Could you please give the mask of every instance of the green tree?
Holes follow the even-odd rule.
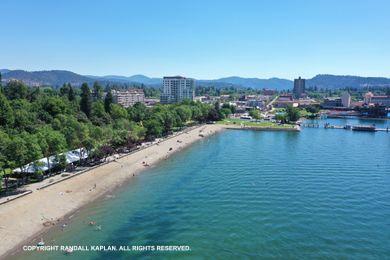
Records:
[[[103,97],[103,88],[96,80],[93,85],[93,96],[95,99],[96,100],[101,100]]]
[[[12,127],[12,124],[13,126],[15,120],[13,110],[10,104],[10,103],[4,95],[0,92],[0,126],[7,126]]]
[[[251,109],[249,112],[249,114],[252,118],[257,119],[257,120],[261,118],[261,115],[259,110],[257,109]]]
[[[6,84],[4,91],[7,98],[12,100],[15,99],[24,99],[27,97],[28,93],[28,88],[23,82],[15,80],[12,80]]]
[[[127,118],[128,116],[127,110],[120,105],[116,104],[111,104],[111,114],[110,112],[111,117],[113,120],[117,120],[123,118]]]
[[[159,121],[160,120],[153,119],[152,119],[145,121],[144,125],[146,129],[146,139],[151,140],[155,139],[153,138],[161,137],[163,132],[163,127]]]
[[[180,117],[181,121],[185,123],[186,122],[190,120],[192,116],[192,112],[190,108],[189,107],[184,105],[180,105],[175,109],[175,113]]]
[[[287,106],[286,110],[287,116],[287,120],[291,122],[295,122],[299,120],[300,116],[300,112],[298,108],[293,107],[290,105],[288,106]]]
[[[61,87],[59,91],[60,91],[60,95],[63,96],[68,97],[69,93],[69,85],[65,83],[64,83],[62,87]]]
[[[47,164],[49,169],[51,168],[49,157],[53,155],[56,155],[66,150],[66,140],[64,136],[58,131],[53,130],[49,127],[46,127],[39,129],[38,136],[39,141],[39,145],[43,155],[45,156],[47,160]]]
[[[109,90],[106,95],[104,101],[104,107],[106,112],[110,114],[111,110],[111,105],[113,102],[113,96],[111,90]]]
[[[81,93],[80,108],[82,112],[84,112],[87,117],[90,117],[92,108],[92,100],[90,90],[87,83],[83,83],[81,87]]]
[[[128,112],[130,119],[136,122],[140,122],[146,119],[149,115],[149,109],[143,103],[137,102],[137,103],[133,105],[134,106],[128,108]]]
[[[73,88],[69,82],[68,84],[68,88],[69,90],[68,95],[68,99],[71,103],[72,102],[76,100],[76,96]]]

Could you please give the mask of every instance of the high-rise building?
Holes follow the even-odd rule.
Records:
[[[132,106],[136,103],[139,102],[144,103],[145,98],[144,91],[141,89],[128,89],[126,90],[112,90],[111,92],[113,97],[113,101],[116,103],[121,105],[126,108]]]
[[[160,101],[162,104],[179,103],[186,99],[193,100],[194,98],[195,80],[190,78],[186,78],[181,76],[176,76],[172,77],[163,77],[163,93],[161,94]]]
[[[294,79],[294,84],[293,93],[295,98],[300,98],[305,91],[305,79],[302,79],[300,76],[298,79]]]
[[[348,92],[344,92],[341,96],[341,98],[342,106],[348,108],[351,106],[351,96]]]

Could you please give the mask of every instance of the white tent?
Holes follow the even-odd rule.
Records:
[[[33,173],[40,170],[41,171],[45,171],[49,170],[48,161],[47,163],[47,158],[43,158],[33,162],[32,162],[28,164],[21,168],[14,169],[13,173],[14,172],[18,173],[22,172]],[[88,158],[88,153],[85,148],[81,148],[73,150],[63,153],[59,154],[62,155],[66,154],[65,155],[67,164],[80,161],[80,159],[84,159]],[[55,167],[56,163],[55,160],[56,156],[50,156],[49,159],[50,169],[54,167]],[[41,166],[37,166],[37,164],[39,165]],[[21,169],[23,168],[24,170]]]

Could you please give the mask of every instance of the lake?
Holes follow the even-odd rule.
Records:
[[[197,143],[140,175],[114,192],[113,196],[105,197],[78,211],[64,230],[55,230],[44,236],[47,245],[94,245],[139,246],[180,245],[188,246],[190,251],[179,252],[150,250],[105,252],[101,251],[76,251],[69,255],[59,252],[45,252],[23,253],[12,258],[19,259],[124,259],[130,257],[150,258],[154,257],[175,258],[179,257],[233,259],[242,258],[290,258],[294,259],[331,258],[371,258],[382,259],[390,257],[390,133],[382,132],[373,133],[321,128],[305,128],[300,132],[268,132],[228,130]],[[369,121],[353,119],[329,119],[325,121],[335,125],[375,123],[377,127],[390,127],[389,121]],[[102,230],[87,224],[95,220]]]

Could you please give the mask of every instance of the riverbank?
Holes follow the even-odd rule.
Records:
[[[20,249],[22,245],[31,245],[31,240],[38,235],[52,227],[57,226],[63,221],[64,217],[90,202],[111,191],[125,182],[138,174],[143,170],[154,166],[161,160],[168,159],[170,155],[183,149],[193,143],[218,132],[224,129],[221,125],[204,125],[168,139],[144,149],[101,166],[83,174],[40,190],[34,190],[31,194],[7,203],[0,206],[0,236],[3,240],[0,244],[0,258],[12,252]]]

